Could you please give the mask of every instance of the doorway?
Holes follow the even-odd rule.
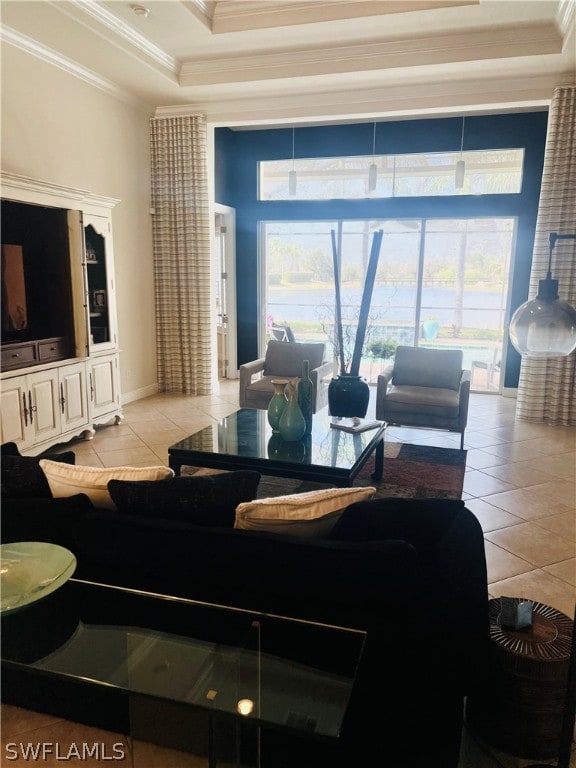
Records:
[[[214,278],[216,311],[217,353],[218,379],[238,378],[236,335],[236,284],[235,261],[235,209],[216,203],[214,209]]]

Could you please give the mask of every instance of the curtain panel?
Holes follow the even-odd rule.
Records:
[[[212,321],[209,200],[207,170],[207,128],[204,114],[178,117],[151,119],[151,172],[154,267],[158,373],[159,390],[199,395],[212,394]]]
[[[549,233],[576,234],[576,85],[555,88],[551,104],[549,118],[530,284],[530,299],[536,295],[539,280],[546,277],[549,255]],[[555,425],[576,426],[576,351],[568,356],[545,359],[522,357],[516,412],[518,418]],[[559,280],[559,297],[576,307],[576,245],[574,240],[557,241],[552,258],[552,277]]]

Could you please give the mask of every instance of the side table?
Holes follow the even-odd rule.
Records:
[[[482,687],[467,698],[466,717],[471,729],[492,746],[516,757],[530,759],[547,759],[556,757],[559,753],[563,710],[566,696],[573,624],[569,617],[555,609],[539,602],[533,602],[533,622],[531,627],[517,631],[501,627],[500,598],[489,600],[490,631],[491,645],[489,668]],[[518,602],[523,598],[513,598]]]

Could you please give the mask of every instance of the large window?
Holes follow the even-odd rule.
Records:
[[[345,334],[353,344],[365,273],[374,231],[383,229],[383,237],[361,370],[363,375],[373,382],[397,344],[416,344],[434,347],[463,349],[465,365],[473,371],[472,389],[498,391],[509,272],[515,229],[514,218],[494,218],[325,221],[321,222],[268,222],[263,225],[267,331],[270,336],[271,327],[288,326],[297,340],[324,340],[332,350],[334,331],[334,286],[332,254],[332,230],[341,246],[340,276]]]
[[[293,199],[312,200],[406,197],[502,194],[517,193],[521,191],[524,149],[455,152],[303,159],[260,162],[259,200],[288,200]],[[465,172],[461,188],[456,188],[456,163],[463,160]],[[369,166],[373,163],[378,167],[374,191],[369,190]],[[294,194],[290,194],[289,175],[292,170],[296,171],[297,181]]]

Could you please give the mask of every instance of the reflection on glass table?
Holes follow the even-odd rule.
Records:
[[[71,580],[54,597],[53,611],[46,602],[42,610],[14,613],[2,618],[2,663],[29,676],[31,672],[78,681],[83,685],[112,688],[126,694],[141,694],[156,700],[188,705],[216,715],[228,715],[259,727],[273,727],[323,738],[338,738],[353,687],[365,639],[364,632],[201,603],[188,600]]]

